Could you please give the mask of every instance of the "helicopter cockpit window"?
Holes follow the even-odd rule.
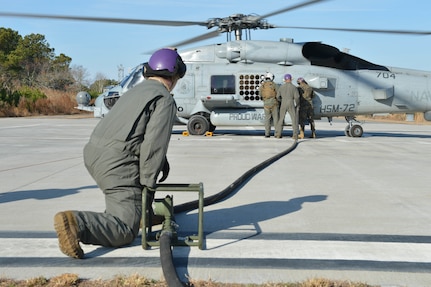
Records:
[[[122,87],[124,87],[127,82],[128,82],[132,75],[132,73],[129,74],[121,80],[121,81],[119,85]]]
[[[139,83],[144,79],[143,72],[143,67],[139,67],[141,68],[135,70],[133,73],[132,78],[128,85],[127,84],[127,89],[131,89],[132,88]]]
[[[233,75],[213,75],[215,76],[211,76],[211,94],[235,94],[235,76]]]
[[[119,85],[124,88],[130,89],[138,83],[143,79],[143,64],[136,66],[127,76],[122,79]],[[127,83],[127,87],[125,87],[126,85]]]

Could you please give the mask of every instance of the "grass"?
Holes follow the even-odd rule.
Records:
[[[39,277],[26,280],[15,280],[4,278],[0,278],[0,287],[112,287],[136,287],[141,286],[164,287],[168,287],[168,285],[163,281],[152,280],[135,274],[128,277],[122,276],[117,276],[109,280],[88,280],[82,279],[76,274],[71,274],[67,273],[48,279],[43,277]],[[312,278],[302,282],[286,283],[243,284],[231,283],[221,283],[212,281],[190,280],[188,286],[195,287],[379,287],[376,285],[369,285],[365,283],[345,281],[336,281],[320,278]]]
[[[63,92],[46,89],[42,91],[46,96],[46,98],[37,99],[35,102],[25,98],[21,98],[17,106],[13,106],[9,104],[0,102],[0,117],[25,117],[29,116],[52,115],[69,115],[83,113],[85,113],[74,108],[77,104],[75,99],[76,93],[72,92]]]

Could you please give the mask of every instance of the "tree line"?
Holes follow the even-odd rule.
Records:
[[[68,98],[71,106],[75,105],[74,96],[78,91],[85,90],[94,98],[101,93],[104,86],[116,84],[115,80],[107,79],[99,73],[96,80],[92,84],[88,83],[86,70],[81,66],[71,66],[72,58],[62,53],[56,55],[55,49],[50,46],[44,35],[38,34],[21,35],[16,31],[9,28],[0,27],[0,116],[20,116],[19,112],[20,108],[26,110],[25,114],[55,113],[58,108],[48,112],[44,103],[49,106],[53,105],[49,98],[53,95],[63,95],[64,101]],[[56,102],[63,104],[57,98]],[[41,108],[46,111],[37,111]]]

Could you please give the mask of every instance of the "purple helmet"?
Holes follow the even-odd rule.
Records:
[[[164,48],[157,51],[153,53],[148,62],[144,64],[144,77],[157,76],[168,77],[177,76],[181,79],[185,74],[186,70],[186,66],[182,60],[181,56],[177,52],[176,50]]]
[[[289,74],[285,74],[284,76],[284,80],[291,80],[292,78],[293,77]]]

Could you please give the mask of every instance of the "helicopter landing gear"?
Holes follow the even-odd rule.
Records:
[[[210,125],[209,121],[204,116],[200,115],[193,115],[188,121],[187,126],[188,130],[191,135],[204,135],[208,130],[209,132]]]
[[[359,123],[354,116],[346,116],[345,118],[348,123],[348,124],[345,129],[345,135],[349,137],[361,137],[363,134],[363,128],[358,124],[354,124],[354,122],[358,122]]]

